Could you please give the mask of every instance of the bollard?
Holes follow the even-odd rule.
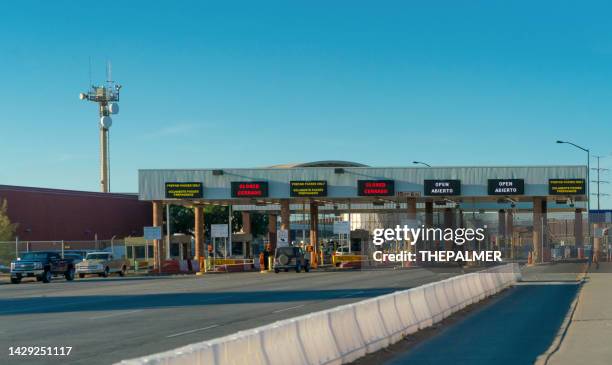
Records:
[[[134,271],[137,272],[139,271],[139,265],[138,261],[134,261]]]
[[[207,260],[203,257],[198,257],[197,260],[199,269],[197,273],[196,271],[196,275],[202,275],[207,272]]]
[[[528,265],[532,265],[533,263],[533,257],[532,252],[529,252],[528,257]]]
[[[259,259],[260,273],[264,273],[266,272],[265,267],[265,262],[264,251],[260,252]]]

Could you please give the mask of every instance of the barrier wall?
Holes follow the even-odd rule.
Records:
[[[437,282],[294,318],[284,320],[212,340],[186,346],[173,350],[136,359],[121,361],[122,365],[230,365],[251,364],[272,365],[305,364],[335,365],[351,362],[368,353],[375,352],[400,340],[406,336],[440,321],[467,306],[494,294],[516,283],[521,278],[517,264],[507,264],[482,271],[454,277]]]

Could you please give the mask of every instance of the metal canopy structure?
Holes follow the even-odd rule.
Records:
[[[582,217],[587,200],[588,170],[586,166],[472,166],[460,167],[370,167],[343,161],[322,161],[304,164],[289,164],[263,168],[167,169],[139,170],[139,199],[153,202],[153,226],[161,226],[163,222],[163,206],[180,205],[192,207],[194,211],[194,237],[195,257],[203,257],[205,239],[203,206],[207,204],[228,206],[228,223],[231,227],[231,211],[242,211],[243,233],[250,233],[250,212],[260,212],[268,215],[267,250],[273,251],[281,232],[290,238],[292,229],[297,235],[297,226],[302,232],[302,241],[311,248],[311,261],[315,266],[323,249],[320,233],[326,232],[318,224],[331,218],[349,222],[348,245],[353,245],[353,239],[366,252],[370,244],[370,230],[376,228],[419,222],[418,212],[424,213],[422,223],[430,228],[436,224],[449,227],[484,224],[482,219],[473,217],[469,223],[465,212],[479,213],[494,212],[497,216],[496,234],[500,237],[497,243],[503,246],[514,239],[514,213],[525,212],[531,215],[533,258],[536,262],[543,261],[548,238],[547,223],[549,212],[572,213],[576,222],[573,239],[576,248],[589,240],[583,236]],[[155,257],[165,257],[169,249],[156,240],[155,245]],[[243,242],[241,252],[250,257],[252,247]],[[510,251],[513,256],[516,246],[512,243]],[[434,223],[434,210],[438,216]]]
[[[151,201],[163,201],[175,204],[215,204],[232,205],[239,209],[251,206],[252,210],[273,209],[281,200],[290,199],[292,205],[302,205],[314,201],[322,205],[336,205],[336,209],[345,210],[344,205],[352,204],[351,209],[371,210],[394,209],[406,201],[406,197],[416,198],[418,203],[434,201],[439,205],[448,204],[460,204],[473,209],[494,209],[499,204],[505,205],[513,204],[520,209],[529,209],[534,197],[547,197],[552,209],[560,209],[583,205],[587,194],[583,191],[551,194],[551,180],[587,181],[587,166],[551,166],[431,167],[368,167],[342,161],[323,161],[319,163],[279,165],[267,168],[175,169],[139,170],[139,199]],[[325,182],[325,196],[291,196],[291,182]],[[168,195],[166,185],[174,183],[196,183],[200,185],[201,195],[176,198]],[[523,186],[520,194],[491,194],[488,188],[493,180],[519,180]],[[232,193],[232,183],[264,182],[266,191],[258,195],[240,197]],[[390,181],[393,192],[364,196],[359,189],[360,181]],[[426,180],[437,182],[455,180],[460,192],[429,195]]]

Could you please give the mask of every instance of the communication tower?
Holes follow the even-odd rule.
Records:
[[[100,186],[102,192],[110,192],[110,165],[109,142],[109,131],[112,124],[112,120],[111,115],[119,113],[119,94],[122,86],[112,81],[111,66],[110,61],[107,65],[107,81],[102,85],[97,86],[92,84],[87,92],[80,93],[79,98],[82,100],[87,100],[98,104],[100,121],[99,120],[100,142]]]

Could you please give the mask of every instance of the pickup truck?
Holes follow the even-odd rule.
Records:
[[[115,257],[114,253],[103,251],[99,252],[92,252],[88,253],[83,261],[76,263],[76,271],[79,277],[83,278],[88,274],[96,274],[102,277],[107,277],[112,273],[117,273],[121,276],[124,276],[129,266],[129,262],[123,259]]]
[[[75,268],[73,260],[68,258],[63,258],[59,252],[49,251],[40,251],[36,252],[28,252],[24,253],[10,264],[10,279],[12,284],[19,284],[24,277],[35,277],[37,281],[41,281],[45,283],[49,283],[53,277],[62,275],[69,281],[73,280],[75,276]]]

